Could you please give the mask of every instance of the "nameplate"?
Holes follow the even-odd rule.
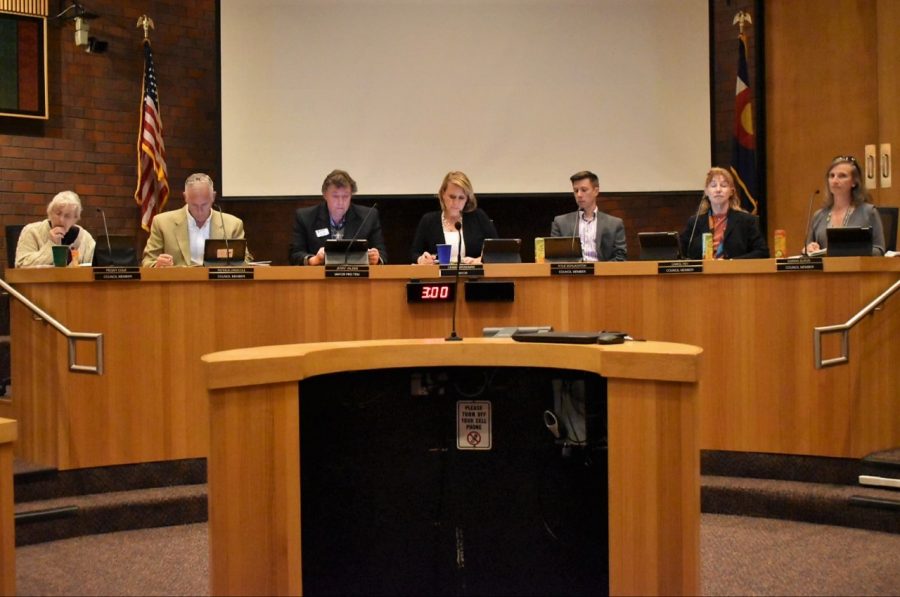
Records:
[[[484,269],[482,265],[467,265],[463,264],[459,266],[459,277],[467,277],[484,276]],[[449,265],[440,265],[440,271],[441,277],[450,276],[455,276],[457,271],[457,267],[454,263]]]
[[[254,280],[254,269],[251,267],[210,267],[208,271],[208,280]]]
[[[341,265],[325,265],[325,278],[369,278],[369,266],[367,265],[339,264]]]
[[[136,266],[110,266],[106,267],[93,267],[94,281],[137,281],[141,280],[140,268]]]
[[[658,262],[658,274],[680,274],[703,273],[703,260],[681,260],[679,261],[662,261]]]
[[[823,264],[823,259],[820,257],[813,257],[809,258],[782,258],[776,259],[776,271],[824,271]]]
[[[551,263],[550,274],[553,276],[591,276],[595,274],[595,262],[587,262],[585,263]]]

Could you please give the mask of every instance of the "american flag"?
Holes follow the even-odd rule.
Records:
[[[145,65],[142,89],[141,118],[137,148],[138,152],[138,184],[134,195],[137,203],[141,206],[141,227],[149,232],[153,217],[163,209],[169,197],[169,188],[162,130],[162,123],[159,111],[157,84],[150,42],[145,39],[144,44]]]

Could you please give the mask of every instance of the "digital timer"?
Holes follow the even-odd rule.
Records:
[[[407,283],[407,303],[416,303],[451,302],[455,300],[456,290],[454,282],[425,282],[411,281]]]

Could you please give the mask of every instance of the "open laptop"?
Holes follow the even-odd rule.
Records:
[[[680,245],[679,236],[677,232],[639,232],[638,237],[640,248],[640,260],[667,261],[682,259],[683,257]]]
[[[580,237],[576,236],[570,237],[545,237],[543,241],[544,243],[544,258],[546,262],[553,263],[580,262],[583,258]]]
[[[247,239],[206,239],[204,249],[204,265],[208,267],[218,267],[231,265],[236,266],[241,266],[245,265],[245,261],[247,245]]]
[[[500,239],[495,239],[489,238],[484,240],[482,255],[482,263],[521,263],[521,239],[514,239],[510,238]]]
[[[368,241],[365,239],[358,239],[354,240],[346,239],[329,239],[325,241],[325,265],[368,265]]]
[[[872,256],[872,227],[839,227],[839,228],[826,228],[827,244],[827,251],[826,255],[830,257],[841,256]]]

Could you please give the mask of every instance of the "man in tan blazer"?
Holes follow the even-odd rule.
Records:
[[[215,197],[215,193],[212,179],[204,173],[196,173],[189,176],[185,183],[184,196],[185,204],[183,208],[162,213],[154,217],[151,226],[150,235],[144,250],[142,263],[142,267],[160,267],[202,265],[205,239],[244,239],[243,221],[236,217],[225,213],[212,214],[212,208]],[[252,258],[248,249],[245,260],[249,262]]]

